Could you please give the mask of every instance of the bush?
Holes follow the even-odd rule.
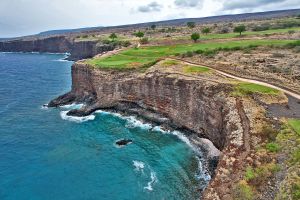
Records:
[[[265,31],[270,29],[270,25],[260,25],[258,26],[254,26],[256,27],[252,28],[252,31],[258,31],[256,32],[261,31]]]
[[[225,28],[222,28],[219,32],[220,34],[224,34],[229,33],[229,28],[223,27]]]
[[[123,41],[122,40],[121,45],[125,47],[129,47],[131,44],[131,42],[129,41]]]
[[[200,34],[198,33],[194,33],[191,35],[191,39],[195,42],[198,42],[196,41],[200,39]]]
[[[207,27],[201,30],[202,33],[207,35],[207,34],[211,32],[211,29]]]
[[[293,200],[297,200],[298,199],[299,200],[300,198],[300,181],[296,182],[298,183],[293,183],[292,187],[292,191],[290,192],[292,192],[292,196]]]
[[[289,30],[288,33],[289,34],[291,35],[295,33],[295,31],[293,30]]]
[[[135,36],[140,38],[144,37],[144,32],[139,31],[134,33]]]
[[[149,38],[145,37],[144,37],[140,39],[141,44],[148,44],[149,42]]]
[[[267,144],[266,145],[266,149],[270,152],[276,153],[277,152],[280,150],[280,146],[276,143],[272,142]]]
[[[246,31],[246,29],[245,25],[240,25],[234,28],[234,32],[239,33],[240,33],[241,36],[242,32]]]
[[[271,163],[254,168],[248,167],[245,174],[245,180],[252,185],[258,187],[266,183],[272,175],[280,170],[280,168],[277,164]]]
[[[114,41],[116,38],[117,40],[117,35],[114,33],[113,33],[108,37]]]
[[[195,22],[187,22],[187,26],[192,29],[193,27],[194,29],[196,25]]]
[[[276,137],[278,133],[275,129],[268,125],[264,125],[266,126],[263,126],[262,131],[262,133],[261,131],[263,137],[266,139],[268,139],[272,141],[275,141]]]
[[[244,181],[240,181],[234,188],[233,193],[234,199],[237,200],[253,200],[254,198],[254,194],[252,188],[247,184],[248,183]]]

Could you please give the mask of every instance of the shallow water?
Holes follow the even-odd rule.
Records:
[[[64,113],[77,104],[57,109],[46,109],[41,106],[57,96],[70,90],[71,83],[70,76],[70,67],[72,63],[60,60],[65,55],[38,54],[0,53],[0,193],[0,200],[17,199],[43,200],[52,199],[60,200],[87,199],[180,199],[199,199],[199,189],[206,183],[208,178],[199,167],[199,160],[184,136],[177,132],[169,133],[164,133],[157,127],[150,132],[151,125],[142,123],[132,117],[125,117],[100,111],[86,118],[68,118]],[[121,138],[132,139],[134,143],[119,149],[114,143]]]

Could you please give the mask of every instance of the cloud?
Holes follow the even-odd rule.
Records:
[[[226,10],[243,9],[247,9],[256,7],[265,6],[271,4],[281,3],[287,1],[285,0],[252,0],[248,1],[240,0],[233,0],[229,1],[225,1],[223,5],[223,9]]]
[[[189,8],[190,7],[196,7],[201,6],[201,8],[203,4],[203,0],[175,0],[174,3],[176,6],[181,7]]]
[[[138,7],[138,11],[143,13],[156,12],[161,10],[163,6],[154,1],[155,2],[152,2],[146,5]]]

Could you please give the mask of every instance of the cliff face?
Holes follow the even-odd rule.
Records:
[[[144,73],[129,71],[115,71],[94,69],[87,65],[79,62],[72,65],[72,89],[69,93],[58,98],[50,102],[48,106],[53,107],[74,102],[84,102],[88,105],[80,110],[70,111],[69,115],[87,115],[98,109],[113,109],[134,112],[145,117],[149,116],[146,111],[150,111],[157,114],[161,117],[170,119],[167,122],[162,120],[161,124],[167,123],[174,125],[177,129],[187,131],[190,135],[195,144],[198,144],[200,149],[203,145],[203,141],[197,139],[204,138],[209,139],[222,153],[219,159],[218,167],[211,165],[212,174],[216,174],[207,189],[205,190],[203,199],[217,199],[227,195],[230,191],[233,183],[239,179],[240,174],[233,172],[241,166],[249,152],[250,148],[248,135],[250,130],[248,117],[244,109],[243,101],[226,95],[231,89],[230,85],[211,80],[201,77],[190,76],[179,73],[173,73],[152,67]],[[228,174],[228,170],[232,170],[232,174]]]
[[[78,101],[89,99],[93,99],[92,103],[89,107],[106,108],[112,108],[118,106],[119,102],[135,104],[145,109],[154,111],[170,119],[178,128],[185,129],[198,134],[211,140],[219,149],[223,148],[226,142],[225,138],[228,130],[226,123],[225,115],[229,112],[226,102],[224,91],[228,90],[226,86],[201,80],[188,79],[184,77],[152,71],[145,74],[129,72],[117,72],[101,70],[95,70],[84,64],[74,64],[72,67],[72,90],[70,93],[75,95]]]
[[[58,37],[53,37],[37,39],[25,40],[18,40],[6,41],[0,42],[0,51],[5,52],[37,52],[60,53],[64,53],[68,52],[72,55],[68,58],[71,60],[78,60],[92,57],[98,54],[109,51],[113,50],[115,47],[111,45],[107,45],[99,43],[96,41],[83,41],[77,42],[70,38],[63,36],[56,36]]]

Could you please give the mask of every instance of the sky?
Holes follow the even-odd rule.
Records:
[[[202,17],[229,14],[236,14],[241,13],[300,8],[300,0],[0,0],[0,38],[21,36],[39,33],[43,31],[61,29],[77,28],[101,26],[111,26],[173,19],[195,17]]]

